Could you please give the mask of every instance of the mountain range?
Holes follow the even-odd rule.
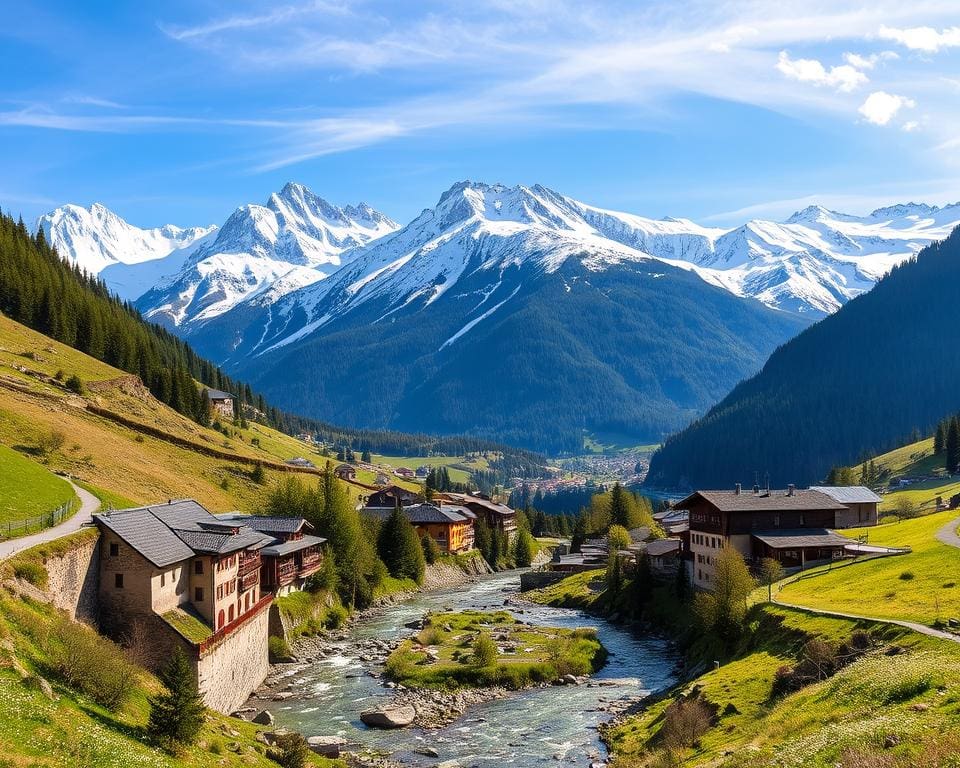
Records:
[[[960,228],[949,237],[922,250],[916,259],[895,267],[873,290],[848,302],[840,310],[799,334],[774,352],[758,374],[734,388],[724,399],[685,429],[669,438],[653,456],[646,483],[653,487],[678,488],[727,487],[769,480],[776,487],[811,484],[824,479],[832,467],[854,465],[931,433],[939,420],[960,410],[960,357],[956,353],[956,329],[960,321],[960,304],[955,300],[960,279]]]
[[[121,268],[127,286],[149,282],[138,275],[171,268],[136,300],[143,314],[189,339],[200,352],[253,381],[283,406],[353,426],[475,433],[545,450],[576,449],[584,431],[609,431],[655,441],[699,414],[760,366],[777,345],[872,287],[879,277],[960,222],[960,204],[941,208],[917,204],[880,209],[862,218],[810,206],[784,222],[753,221],[732,229],[708,228],[685,219],[650,219],[590,206],[538,185],[510,187],[462,181],[403,228],[367,205],[336,208],[298,184],[288,184],[264,206],[242,206],[221,227],[156,257],[124,254],[99,273],[116,291]],[[103,236],[95,229],[66,238],[54,224],[63,219],[60,208],[40,222],[64,254],[92,271]]]

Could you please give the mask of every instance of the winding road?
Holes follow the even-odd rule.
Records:
[[[68,519],[58,525],[28,536],[6,540],[0,542],[0,560],[4,560],[15,554],[28,548],[54,540],[75,532],[91,522],[92,515],[100,509],[100,502],[95,496],[67,479],[81,501],[80,510]]]
[[[935,535],[938,541],[947,545],[960,548],[960,536],[957,532],[958,525],[960,525],[960,517],[952,520],[938,530]]]

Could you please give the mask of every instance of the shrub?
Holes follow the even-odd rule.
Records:
[[[441,640],[441,635],[439,630],[433,626],[426,626],[417,634],[417,640],[421,645],[428,646],[438,644]]]
[[[83,383],[77,374],[73,374],[67,378],[65,382],[65,387],[71,391],[78,395],[83,395],[85,392],[85,388]]]
[[[307,742],[301,734],[295,732],[282,734],[277,736],[274,746],[267,751],[267,756],[284,768],[304,768],[309,754]]]
[[[666,708],[664,715],[664,723],[661,730],[665,746],[673,751],[695,746],[712,725],[714,714],[711,708],[699,698],[689,698],[675,701]]]
[[[56,430],[42,433],[37,439],[37,450],[43,456],[47,456],[61,449],[65,443],[66,438],[63,432]]]
[[[428,534],[424,533],[420,538],[426,564],[433,564],[441,557],[441,551],[435,540]]]
[[[328,629],[336,629],[342,626],[348,617],[348,613],[346,609],[339,605],[335,605],[328,610],[324,622],[324,626]]]
[[[22,579],[35,586],[41,588],[46,587],[48,579],[48,574],[45,568],[41,563],[30,560],[23,560],[13,563],[13,570],[15,577]]]
[[[497,654],[497,648],[494,642],[487,633],[481,632],[474,643],[473,648],[473,662],[475,667],[485,667],[493,665],[496,660]]]
[[[284,638],[277,636],[270,636],[268,642],[269,655],[272,661],[277,662],[290,661],[293,657],[290,648],[287,642]]]
[[[255,463],[250,475],[251,480],[256,483],[262,485],[266,482],[266,474],[262,462],[258,462]]]
[[[903,571],[899,576],[899,580],[909,581],[915,579],[915,574],[911,571]]]
[[[83,624],[72,622],[64,618],[60,619],[52,634],[54,640],[50,656],[54,671],[68,686],[88,696],[95,702],[111,710],[118,710],[129,697],[136,680],[136,669],[127,659],[121,648]]]

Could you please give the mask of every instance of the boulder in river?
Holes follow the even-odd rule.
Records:
[[[272,725],[274,721],[273,715],[267,710],[262,710],[253,718],[252,722],[256,724],[265,725]]]
[[[346,744],[346,739],[339,736],[313,736],[306,739],[307,744],[310,750],[316,754],[324,757],[333,758],[340,758],[341,750]]]
[[[360,716],[363,723],[370,727],[387,729],[404,727],[410,725],[416,717],[415,707],[406,705],[404,706],[389,706],[363,711]]]

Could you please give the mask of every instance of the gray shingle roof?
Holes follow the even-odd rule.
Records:
[[[208,398],[212,400],[229,399],[233,400],[236,397],[233,394],[226,392],[214,389],[207,389]]]
[[[826,494],[838,502],[846,504],[867,503],[878,503],[882,500],[878,495],[868,488],[861,486],[817,486],[810,489],[816,491]]]
[[[845,506],[829,496],[816,490],[795,490],[791,496],[786,490],[772,490],[768,493],[764,490],[757,494],[747,490],[738,494],[733,491],[707,490],[696,492],[673,505],[677,508],[685,507],[699,496],[721,511],[728,512],[829,510],[845,510]]]
[[[245,525],[257,531],[264,533],[296,533],[305,528],[313,529],[310,523],[302,518],[277,516],[267,516],[251,515],[233,512],[214,515],[219,520],[225,522],[233,522],[241,525]]]
[[[290,554],[316,545],[320,545],[327,541],[325,538],[306,535],[299,539],[286,542],[281,542],[268,545],[261,550],[261,555],[275,557]]]
[[[259,548],[273,541],[273,537],[258,532],[248,528],[241,528],[238,534],[222,533],[211,531],[202,531],[180,530],[174,531],[191,549],[198,553],[225,554],[249,548]]]
[[[403,512],[410,522],[414,524],[463,522],[474,517],[469,510],[459,506],[444,504],[441,508],[429,503],[402,507]],[[383,520],[387,519],[395,508],[379,507],[365,507],[362,511],[372,517]]]
[[[146,507],[111,512],[93,516],[96,521],[112,531],[157,567],[165,567],[192,557],[194,553],[187,544],[162,522]]]
[[[670,538],[652,541],[646,544],[646,552],[651,556],[661,556],[673,552],[679,552],[680,548],[680,541],[677,539],[668,539]]]
[[[777,530],[754,532],[753,536],[774,549],[785,549],[807,547],[827,547],[844,546],[853,542],[852,540],[826,529],[797,529],[793,530]]]

